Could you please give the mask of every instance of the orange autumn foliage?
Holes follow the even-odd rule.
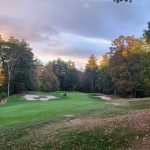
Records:
[[[122,35],[119,36],[119,37],[112,42],[112,44],[116,49],[116,51],[119,51],[120,55],[124,57],[128,57],[130,54],[134,53],[138,53],[140,49],[141,48],[140,43],[138,39],[134,38],[134,36],[128,36],[126,37]]]

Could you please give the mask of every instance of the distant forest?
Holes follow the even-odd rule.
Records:
[[[142,38],[136,38],[133,36],[126,36],[121,35],[112,42],[112,45],[106,54],[102,58],[102,60],[98,60],[95,55],[91,55],[88,60],[84,72],[77,69],[74,62],[70,61],[66,62],[59,58],[56,60],[50,61],[45,65],[40,61],[38,59],[34,59],[34,55],[30,46],[25,40],[21,40],[11,37],[6,41],[0,37],[0,92],[7,92],[8,96],[15,93],[20,93],[24,91],[38,91],[49,92],[58,90],[67,91],[80,91],[84,92],[93,93],[99,92],[107,94],[114,94],[119,95],[125,97],[143,97],[150,96],[150,23],[148,23],[148,30],[145,30]]]

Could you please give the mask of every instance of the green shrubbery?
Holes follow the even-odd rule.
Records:
[[[7,93],[3,92],[1,93],[0,94],[0,100],[1,100],[7,97]]]

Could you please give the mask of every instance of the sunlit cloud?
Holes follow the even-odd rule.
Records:
[[[112,40],[117,37],[121,34],[126,35],[134,35],[138,37],[142,35],[143,31],[147,27],[147,23],[150,19],[149,11],[150,1],[148,0],[143,0],[142,3],[135,0],[132,4],[124,3],[117,4],[112,2],[112,0],[43,0],[45,1],[37,0],[14,0],[10,4],[10,0],[0,0],[0,33],[5,40],[10,36],[15,36],[16,38],[23,39],[30,43],[36,56],[44,62],[55,59],[58,57],[60,57],[66,60],[70,59],[76,61],[77,66],[85,66],[86,61],[91,54],[93,54],[99,58],[99,57],[108,52]]]

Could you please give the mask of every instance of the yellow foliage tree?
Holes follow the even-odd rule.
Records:
[[[96,69],[98,67],[97,62],[97,60],[95,56],[93,55],[92,54],[89,58],[88,63],[86,65],[86,69],[93,70],[91,69]]]
[[[5,80],[5,78],[2,67],[0,65],[0,86],[2,86],[4,84]]]
[[[106,55],[105,54],[102,58],[101,62],[100,63],[100,68],[102,69],[107,67],[108,65],[108,56]]]

